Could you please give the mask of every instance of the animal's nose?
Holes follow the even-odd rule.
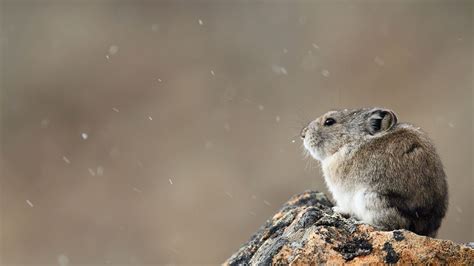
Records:
[[[306,127],[302,127],[304,128],[302,129],[300,135],[301,139],[305,139],[306,134],[307,134],[308,129],[307,125]]]

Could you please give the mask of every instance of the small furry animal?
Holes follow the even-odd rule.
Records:
[[[391,110],[380,108],[362,108],[362,109],[330,111],[310,123],[301,132],[304,146],[311,156],[320,161],[326,184],[336,203],[334,211],[346,215],[351,215],[362,222],[377,226],[383,230],[407,229],[421,235],[435,237],[446,212],[448,201],[448,195],[446,177],[441,161],[432,142],[425,133],[415,126],[405,123],[398,123],[396,114]]]

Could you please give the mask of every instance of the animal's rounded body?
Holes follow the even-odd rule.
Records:
[[[422,235],[435,236],[447,209],[448,196],[446,178],[441,161],[432,142],[424,132],[412,125],[398,122],[395,113],[389,110],[377,108],[364,109],[332,111],[311,122],[302,132],[305,147],[313,157],[320,161],[326,184],[336,203],[335,211],[351,215],[363,222],[377,226],[385,230],[406,229]]]

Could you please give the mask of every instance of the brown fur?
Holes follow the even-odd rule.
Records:
[[[361,202],[358,206],[364,206],[364,211],[357,210],[345,207],[346,211],[360,219],[387,230],[405,228],[422,235],[435,236],[446,211],[448,199],[446,178],[441,161],[432,142],[423,131],[409,124],[399,124],[395,112],[380,108],[363,108],[365,109],[332,111],[315,120],[302,130],[302,135],[307,149],[315,158],[322,162],[323,170],[328,187],[332,191],[338,205],[338,199]],[[323,125],[328,118],[336,120],[335,124]]]

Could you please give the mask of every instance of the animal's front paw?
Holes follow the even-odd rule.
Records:
[[[333,206],[335,207],[332,207],[333,212],[337,213],[346,218],[349,218],[350,216],[351,215],[347,212],[343,210],[339,207],[337,206]]]

